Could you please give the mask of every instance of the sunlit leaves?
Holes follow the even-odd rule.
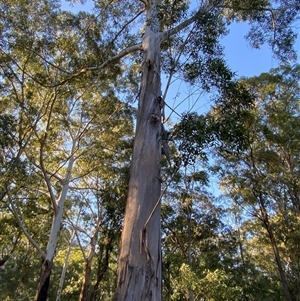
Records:
[[[292,232],[297,238],[298,226],[297,218],[299,207],[297,202],[299,193],[299,139],[296,125],[299,121],[299,77],[298,66],[293,67],[283,66],[266,74],[245,80],[244,84],[250,88],[255,97],[255,102],[251,109],[252,119],[248,128],[250,140],[249,145],[240,153],[234,151],[234,155],[223,153],[224,160],[222,164],[223,174],[222,183],[224,189],[235,203],[241,206],[247,214],[247,219],[252,220],[253,225],[250,231],[254,241],[259,238],[268,252],[268,256],[273,256],[273,264],[264,260],[261,254],[255,255],[255,260],[262,262],[257,264],[270,273],[276,273],[276,268],[280,269],[281,262],[275,259],[276,253],[272,251],[277,248],[281,258],[283,272],[280,274],[281,279],[287,279],[289,292],[293,297],[296,280],[299,274],[298,255],[296,256],[298,244],[291,248]]]

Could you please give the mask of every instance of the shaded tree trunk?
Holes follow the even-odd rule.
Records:
[[[88,257],[86,260],[84,272],[84,275],[81,290],[79,299],[80,301],[84,301],[87,300],[90,283],[91,275],[92,271],[92,267],[93,257],[88,256]]]
[[[50,278],[52,269],[52,260],[50,261],[46,259],[42,262],[41,274],[40,277],[36,294],[35,299],[37,301],[46,301],[50,282]]]
[[[96,230],[94,235],[91,239],[90,248],[88,255],[85,259],[85,266],[83,280],[80,294],[79,301],[85,301],[87,300],[90,283],[91,280],[92,268],[93,259],[96,253],[95,252],[96,243],[98,236],[98,230]]]
[[[157,16],[158,5],[162,2],[158,0],[148,2],[145,33],[142,45],[143,51],[142,74],[139,97],[138,114],[130,177],[129,188],[122,235],[118,266],[118,273],[117,286],[114,301],[134,301],[161,300],[161,251],[160,228],[160,205],[156,206],[160,198],[161,188],[160,168],[161,164],[161,106],[160,102],[161,90],[160,67],[160,57],[159,24]]]
[[[272,227],[269,221],[269,219],[267,211],[265,207],[265,205],[261,195],[258,196],[260,207],[260,209],[262,217],[263,223],[267,231],[271,245],[275,259],[277,266],[282,285],[285,297],[287,301],[292,301],[288,283],[286,277],[284,270],[283,271],[282,263],[275,236],[274,235]]]
[[[99,286],[109,266],[109,260],[111,249],[111,245],[112,241],[111,239],[109,243],[105,245],[103,244],[101,245],[99,254],[98,259],[97,279],[92,289],[90,297],[90,301],[96,301],[98,294]],[[104,254],[104,259],[103,257]]]

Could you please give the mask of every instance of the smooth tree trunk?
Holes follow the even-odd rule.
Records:
[[[142,75],[139,96],[138,114],[129,185],[128,195],[121,241],[121,245],[119,257],[117,286],[114,298],[115,301],[157,301],[161,300],[161,252],[160,229],[160,206],[156,206],[160,197],[161,187],[160,171],[161,167],[161,102],[160,55],[159,24],[157,16],[158,5],[162,2],[157,0],[148,2],[146,18],[145,32],[142,44],[143,50]]]
[[[34,301],[46,301],[49,287],[53,261],[56,251],[56,247],[59,235],[64,205],[69,187],[69,182],[71,178],[71,173],[75,159],[73,151],[74,152],[76,141],[73,141],[73,145],[72,154],[69,160],[66,176],[64,180],[61,193],[59,198],[57,202],[56,210],[55,211],[51,229],[46,251],[42,259],[42,263],[41,272],[36,293]]]
[[[67,269],[69,261],[70,253],[71,255],[72,243],[75,235],[75,231],[74,230],[69,241],[69,244],[65,259],[61,275],[60,280],[60,281],[57,293],[56,300],[56,301],[60,301],[61,296],[63,288],[63,286]]]
[[[85,266],[83,279],[81,289],[79,300],[80,301],[85,301],[87,300],[90,284],[92,272],[92,269],[93,259],[96,253],[95,252],[96,242],[98,235],[98,230],[97,230],[91,240],[91,246],[88,255],[85,259]]]

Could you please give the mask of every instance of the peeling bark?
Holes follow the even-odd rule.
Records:
[[[160,62],[160,48],[159,29],[157,15],[157,6],[161,1],[148,2],[145,33],[142,45],[143,49],[142,75],[139,98],[138,114],[130,178],[128,195],[123,228],[118,266],[118,273],[117,286],[114,301],[134,301],[161,300],[161,252],[160,229],[160,206],[155,207],[160,196],[161,188],[160,176],[161,162],[161,113],[158,99],[161,95]]]

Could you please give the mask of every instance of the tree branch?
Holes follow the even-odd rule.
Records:
[[[139,44],[138,44],[128,47],[125,49],[121,51],[116,55],[110,58],[99,66],[91,67],[87,67],[82,69],[78,72],[73,75],[72,77],[76,77],[79,75],[88,71],[91,71],[100,70],[106,67],[110,64],[131,53],[139,50],[143,50],[142,43],[141,43]]]
[[[47,122],[46,129],[43,139],[44,140],[40,140],[41,145],[40,148],[39,161],[40,159],[40,167],[44,177],[50,196],[51,202],[54,210],[54,214],[56,215],[58,211],[58,209],[55,196],[51,185],[50,179],[48,175],[47,171],[44,164],[44,148],[48,134],[47,132],[49,129],[51,121],[51,116],[53,108],[56,98],[56,96],[55,96],[51,104],[50,108],[49,117]],[[37,133],[36,134],[38,137]]]
[[[181,23],[177,26],[166,31],[160,34],[160,42],[161,42],[167,38],[172,36],[176,34],[190,25],[197,20],[200,10],[191,17],[185,21]]]
[[[123,25],[123,26],[119,31],[114,38],[114,39],[109,43],[114,44],[115,41],[118,37],[128,25],[138,18],[145,10],[145,8],[141,10],[137,13],[137,15],[135,16]]]
[[[209,5],[204,5],[191,17],[177,26],[162,33],[161,32],[160,38],[160,42],[161,42],[167,38],[176,34],[190,25],[197,20],[198,17],[201,10],[207,10],[212,7]],[[274,30],[276,29],[275,20],[274,9],[268,7],[266,8],[259,8],[255,10],[259,11],[263,11],[270,12],[272,19],[272,26]],[[233,9],[233,7],[221,5],[217,5],[213,8],[222,8]],[[252,9],[248,8],[239,7],[238,9],[246,11]]]
[[[89,71],[95,71],[103,69],[112,63],[129,54],[136,51],[141,50],[143,49],[142,44],[142,43],[128,47],[120,52],[119,53],[105,61],[105,62],[98,66],[88,67],[86,67],[80,70],[64,80],[58,83],[56,83],[52,85],[44,85],[39,82],[38,83],[43,86],[47,88],[51,88],[60,86],[64,84],[70,80],[79,76]]]
[[[19,226],[24,234],[33,246],[34,247],[36,248],[43,258],[46,256],[45,252],[43,251],[37,243],[32,237],[27,230],[12,200],[11,194],[10,193],[8,189],[7,190],[7,194],[10,206],[13,214],[16,219]]]

